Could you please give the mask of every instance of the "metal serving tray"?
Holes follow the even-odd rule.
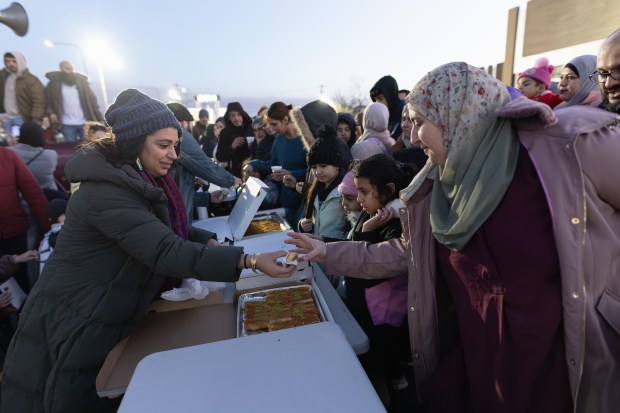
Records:
[[[253,237],[271,233],[278,232],[291,229],[290,225],[286,221],[286,220],[275,212],[266,213],[262,213],[258,212],[252,219],[243,237],[244,238]],[[275,229],[268,231],[252,234],[248,234],[248,230],[250,229],[252,222],[259,221],[263,221],[263,220],[272,222],[278,225],[279,229]]]
[[[305,289],[309,290],[317,309],[320,322],[331,320],[331,315],[328,311],[323,309],[324,300],[316,295],[321,291],[315,290],[316,284],[311,285],[305,284],[276,288],[271,288],[264,290],[243,294],[238,297],[237,314],[237,336],[240,337],[251,335],[266,333],[266,331],[261,331],[253,332],[246,331],[244,323],[245,311],[245,304],[250,301],[264,301],[266,298],[266,293],[274,291],[296,289]]]

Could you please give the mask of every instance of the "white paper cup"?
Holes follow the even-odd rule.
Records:
[[[247,143],[250,144],[254,141],[255,137],[253,136],[248,136],[247,138],[246,136]]]
[[[282,166],[271,166],[272,173],[273,172],[274,172],[278,171],[282,169]]]

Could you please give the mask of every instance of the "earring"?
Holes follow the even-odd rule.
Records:
[[[136,158],[136,164],[139,170],[142,171],[143,169],[143,167],[139,158],[140,157]]]

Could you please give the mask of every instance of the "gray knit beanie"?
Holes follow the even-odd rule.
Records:
[[[177,129],[180,133],[180,125],[172,111],[163,103],[157,100],[153,99],[136,89],[126,89],[117,96],[114,103],[109,107],[105,114],[106,121],[111,128],[117,142],[151,134],[159,130],[172,127]]]

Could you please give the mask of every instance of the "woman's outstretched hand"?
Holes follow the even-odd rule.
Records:
[[[284,240],[285,243],[294,245],[298,248],[291,250],[298,253],[305,254],[298,260],[305,261],[311,261],[319,263],[326,263],[326,246],[325,242],[315,239],[309,237],[304,234],[294,232],[290,232],[286,234],[292,238]]]
[[[275,278],[289,278],[297,269],[297,265],[284,264],[276,260],[287,255],[287,251],[282,250],[268,253],[262,253],[258,255],[256,263],[256,269],[261,272]],[[247,260],[251,260],[249,256]]]

